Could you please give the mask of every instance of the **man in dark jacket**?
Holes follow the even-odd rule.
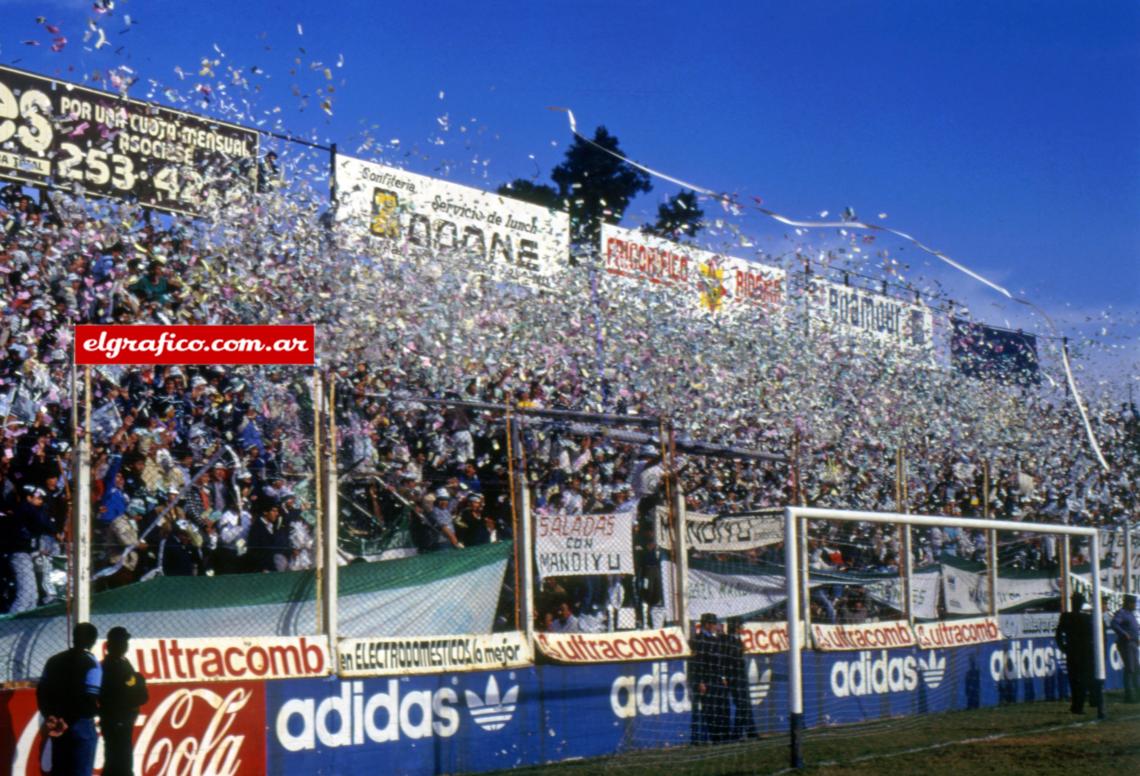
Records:
[[[1071,712],[1075,714],[1083,714],[1085,701],[1089,697],[1093,687],[1093,636],[1091,615],[1082,611],[1085,601],[1084,595],[1075,591],[1071,596],[1071,609],[1060,615],[1055,636],[1058,646],[1066,657],[1067,672],[1071,694]]]
[[[261,508],[261,515],[253,520],[248,536],[248,552],[247,556],[251,571],[255,573],[263,572],[284,571],[288,570],[289,559],[292,551],[288,531],[282,524],[279,505],[273,500],[268,500]]]
[[[731,737],[735,739],[754,738],[756,734],[747,673],[747,662],[743,640],[741,636],[741,621],[739,617],[734,617],[727,620],[728,630],[725,640],[725,670],[729,694],[734,708]]]
[[[109,631],[107,637],[107,655],[102,664],[103,674],[99,699],[102,735],[104,739],[104,765],[101,776],[133,776],[132,734],[140,708],[148,699],[145,677],[135,671],[127,656],[130,635],[124,627],[116,626]]]
[[[692,721],[692,744],[714,743],[727,740],[729,725],[728,687],[725,672],[725,645],[715,614],[705,613],[701,617],[698,627],[691,644],[692,656],[689,662],[690,686],[693,700]]]
[[[52,776],[92,776],[98,736],[94,720],[98,710],[98,700],[102,684],[102,670],[91,650],[97,638],[97,630],[93,624],[84,622],[76,625],[73,632],[73,647],[53,656],[47,662],[36,692],[38,709],[45,719],[46,732],[51,741]]]

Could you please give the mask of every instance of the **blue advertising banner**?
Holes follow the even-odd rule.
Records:
[[[271,774],[344,774],[359,770],[404,774],[472,773],[575,759],[606,756],[637,749],[684,746],[695,740],[785,734],[788,729],[787,655],[747,655],[744,679],[731,683],[711,706],[718,721],[712,723],[688,685],[685,661],[671,660],[570,666],[548,665],[512,670],[366,679],[300,679],[266,682],[267,771]],[[1068,691],[1064,657],[1051,638],[1025,638],[950,649],[901,649],[803,653],[805,720],[808,728],[861,722],[884,717],[934,713],[1008,703],[1066,699]],[[1110,636],[1107,688],[1122,687],[1122,660]]]
[[[456,773],[510,768],[537,762],[541,720],[536,668],[507,671],[351,680],[297,680],[267,683],[267,766],[271,774],[343,774],[357,771],[408,774]]]
[[[804,654],[805,724],[810,727],[859,722],[885,717],[933,713],[1010,703],[1063,699],[1069,697],[1065,658],[1052,638],[1027,638],[949,649],[926,650],[918,648]],[[1122,688],[1122,661],[1111,637],[1106,664],[1106,688]]]
[[[599,664],[583,666],[541,666],[540,670],[545,726],[550,735],[544,742],[543,760],[548,762],[575,757],[595,757],[633,749],[687,744],[690,740],[692,703],[687,685],[685,661],[658,661],[645,663]]]

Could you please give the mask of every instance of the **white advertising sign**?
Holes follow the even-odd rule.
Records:
[[[993,617],[983,617],[963,620],[917,623],[913,626],[920,648],[927,649],[965,646],[1001,640],[1003,635],[998,619]]]
[[[1059,612],[1041,612],[1039,613],[1021,613],[1001,615],[999,619],[1002,634],[1008,639],[1031,638],[1050,638],[1054,636],[1059,620]]]
[[[740,633],[746,654],[773,654],[787,651],[789,647],[788,631],[786,622],[758,622],[746,622],[741,625]],[[804,634],[804,624],[802,620],[798,624],[802,642]]]
[[[665,659],[686,657],[690,655],[689,644],[680,628],[674,625],[657,630],[649,631],[632,631],[609,633],[538,633],[535,637],[538,648],[547,658],[564,663],[598,663],[634,660]]]
[[[537,572],[541,576],[617,575],[633,573],[633,525],[634,513],[616,513],[600,515],[536,515],[536,544]]]
[[[987,573],[961,569],[943,562],[942,569],[943,596],[946,613],[953,615],[965,614],[986,615],[989,611],[989,587]],[[1042,576],[1020,578],[1000,577],[998,584],[998,597],[999,611],[1012,608],[1031,602],[1060,597],[1060,578]]]
[[[927,307],[882,294],[820,279],[813,279],[808,297],[809,321],[813,331],[830,331],[834,333],[862,337],[875,345],[932,354],[933,338],[933,316]]]
[[[744,551],[783,542],[783,510],[774,510],[769,514],[738,516],[722,516],[692,512],[686,512],[686,531],[688,548],[695,551],[714,552]],[[672,537],[670,531],[659,529],[657,533],[659,546],[667,550],[672,550]],[[658,509],[657,516],[661,522],[667,514],[666,510]]]
[[[864,650],[915,646],[918,642],[913,631],[906,621],[886,621],[882,622],[855,624],[812,624],[811,628],[815,648],[822,651]]]
[[[941,582],[939,573],[914,573],[911,578],[911,612],[916,618],[932,619],[938,617],[937,605],[938,593]],[[902,612],[903,607],[902,598],[904,589],[900,578],[892,577],[867,582],[865,586],[866,593],[872,600],[889,606]]]
[[[521,633],[512,631],[494,634],[399,638],[358,638],[341,640],[338,644],[338,674],[345,677],[360,677],[384,675],[401,675],[499,669],[525,666],[532,662],[532,654],[528,643]]]
[[[674,289],[696,310],[711,313],[726,314],[758,306],[772,313],[783,311],[786,291],[786,272],[782,269],[719,254],[633,230],[602,223],[601,238],[605,270],[610,276],[624,278],[632,282]]]
[[[437,253],[468,251],[483,259],[488,269],[506,265],[538,275],[551,275],[567,264],[569,253],[569,218],[567,214],[474,188],[339,154],[336,159],[336,175],[339,200],[338,217],[359,235],[379,239],[391,239]]]

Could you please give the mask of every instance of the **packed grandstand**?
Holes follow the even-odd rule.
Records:
[[[909,450],[909,508],[924,513],[1007,518],[1111,527],[1133,510],[1140,423],[1135,407],[1106,401],[1092,409],[1093,430],[1113,468],[1106,473],[1087,451],[1071,401],[1042,387],[1011,386],[964,377],[950,367],[913,363],[913,354],[868,350],[844,335],[781,326],[773,338],[767,311],[757,321],[696,319],[661,292],[624,288],[588,307],[553,303],[549,290],[485,277],[467,255],[370,254],[368,244],[331,237],[318,205],[283,187],[260,192],[254,209],[218,211],[219,223],[170,216],[149,218],[132,206],[7,187],[2,202],[5,309],[3,390],[8,400],[4,462],[5,547],[33,542],[36,583],[6,568],[3,606],[13,613],[56,600],[59,585],[53,581],[69,514],[71,327],[81,323],[236,323],[305,320],[317,321],[325,365],[336,378],[348,506],[342,510],[342,544],[349,555],[414,554],[413,528],[438,503],[453,516],[460,544],[472,545],[511,537],[504,412],[418,401],[438,399],[669,418],[681,436],[792,457],[789,463],[687,456],[678,468],[687,506],[694,512],[729,514],[793,503],[878,510],[896,507],[894,454]],[[288,368],[146,367],[98,368],[93,395],[96,435],[93,507],[99,586],[120,586],[163,575],[214,575],[312,568],[312,399],[308,375]],[[630,509],[657,495],[641,475],[658,449],[548,422],[526,432],[527,471],[538,514],[588,514]],[[812,548],[812,569],[890,572],[899,566],[897,534],[855,524],[821,526]],[[914,541],[915,566],[931,565],[943,554],[984,561],[984,533],[933,529]],[[1056,541],[1011,539],[1001,549],[1002,566],[1025,569],[1052,568],[1059,562]],[[552,578],[547,584],[581,616],[596,612],[611,593],[604,584],[562,586]],[[37,492],[46,518],[19,536],[13,518]],[[271,508],[286,529],[269,534],[250,529]],[[580,272],[556,277],[570,299],[584,291]],[[753,551],[756,561],[779,560],[779,546]]]
[[[175,757],[154,731],[178,735],[179,710],[195,708],[194,725],[240,718],[253,743],[184,748],[199,765],[222,750],[248,752],[246,772],[340,772],[378,762],[378,745],[400,745],[412,772],[459,772],[749,737],[788,729],[790,659],[785,506],[991,519],[1101,529],[1098,556],[1090,539],[1023,531],[812,518],[802,548],[807,658],[808,727],[1062,695],[1063,655],[1048,645],[1063,592],[1088,583],[1092,560],[1108,571],[1109,588],[1136,585],[1131,535],[1140,467],[1140,411],[1105,382],[1075,393],[1070,351],[1083,384],[1081,343],[988,326],[928,278],[902,271],[885,235],[796,233],[795,248],[779,255],[752,251],[737,198],[711,196],[699,240],[600,223],[584,229],[564,212],[249,127],[232,97],[211,104],[212,120],[90,91],[63,99],[55,128],[95,171],[106,150],[116,175],[31,180],[14,164],[0,193],[0,412],[5,417],[0,483],[0,674],[24,731],[0,750],[29,768],[39,725],[25,695],[83,600],[99,626],[125,623],[135,632],[137,666],[161,690],[139,737],[141,758]],[[75,363],[76,325],[314,325],[315,366]],[[197,175],[176,184],[168,156],[201,154]],[[739,653],[707,660],[720,618]],[[523,723],[547,736],[515,735],[507,747],[491,735]],[[81,490],[79,442],[90,443],[90,489]],[[0,68],[26,95],[42,76]],[[84,579],[75,537],[90,534],[91,570]],[[714,708],[701,686],[715,680],[726,690]],[[1109,685],[1119,682],[1119,649],[1108,657]]]

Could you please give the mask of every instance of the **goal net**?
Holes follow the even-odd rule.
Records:
[[[1087,587],[1092,623],[1102,622],[1099,534],[1094,528],[952,516],[938,516],[790,507],[784,515],[788,643],[788,688],[791,765],[803,765],[803,729],[825,729],[834,724],[989,705],[991,685],[996,684],[998,702],[1040,700],[1035,679],[1051,679],[1059,674],[1054,648],[1015,638],[996,649],[971,647],[1003,640],[998,613],[1055,600],[1061,592]],[[899,618],[826,625],[812,623],[805,633],[791,626],[797,619],[810,620],[811,610],[804,590],[811,590],[809,570],[803,568],[803,543],[812,541],[808,521],[840,522],[863,526],[903,526],[904,544],[938,540],[942,582],[935,618],[920,618],[915,606],[913,555],[907,552],[901,570],[902,606],[895,610]],[[1091,690],[1105,683],[1105,655],[1103,630],[1092,627]],[[1045,539],[1060,538],[1059,584],[1054,588]],[[1087,549],[1087,555],[1071,554],[1079,546]],[[1098,692],[1089,692],[1093,699],[1103,703]],[[842,652],[838,659],[826,655],[830,651]]]
[[[750,504],[708,505],[686,482],[684,615],[692,653],[686,664],[661,663],[650,670],[639,667],[614,686],[614,702],[629,735],[629,748],[643,750],[606,762],[613,769],[667,762],[709,773],[781,771],[789,764],[789,730],[792,764],[846,763],[963,738],[1011,705],[1051,700],[1067,722],[1067,706],[1074,703],[1067,652],[1054,639],[1060,614],[1072,608],[1071,593],[1083,594],[1082,612],[1093,623],[1117,607],[1115,592],[1102,584],[1108,554],[1092,528],[990,518],[813,508],[771,509]],[[1096,714],[1101,697],[1093,688],[1121,662],[1113,645],[1099,636],[1089,649],[1088,682],[1080,691],[1085,714]],[[681,558],[662,530],[665,566]]]

